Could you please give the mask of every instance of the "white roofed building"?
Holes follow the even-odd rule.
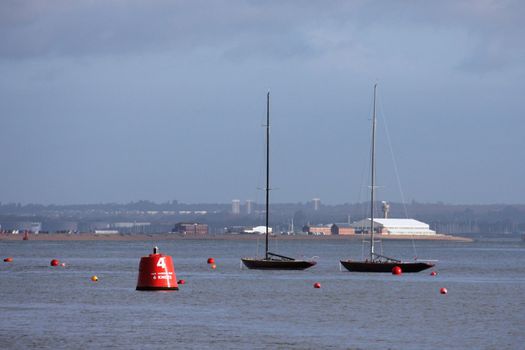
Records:
[[[384,234],[401,235],[434,235],[437,233],[430,229],[428,224],[414,219],[380,218],[374,218],[374,231]],[[357,233],[365,233],[369,231],[370,227],[370,217],[353,223],[352,225],[355,229]]]
[[[244,228],[243,233],[262,234],[265,234],[266,232],[266,226],[257,226],[250,229],[245,229]],[[272,233],[272,228],[270,227],[268,227],[268,232],[271,233]]]

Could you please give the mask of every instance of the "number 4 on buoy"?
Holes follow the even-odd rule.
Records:
[[[157,263],[157,267],[162,267],[160,268],[166,269],[165,257],[160,257]]]

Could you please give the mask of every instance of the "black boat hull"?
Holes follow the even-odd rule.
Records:
[[[355,272],[370,272],[391,273],[393,268],[398,265],[404,273],[414,273],[419,272],[434,266],[434,264],[423,262],[375,262],[363,261],[341,260],[340,262],[348,271]]]
[[[241,260],[246,267],[250,269],[275,270],[303,270],[312,267],[317,263],[316,261],[296,260],[289,260],[267,259],[243,258]]]

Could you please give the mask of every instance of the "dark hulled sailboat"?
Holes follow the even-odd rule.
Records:
[[[349,260],[341,260],[340,264],[345,267],[348,271],[357,272],[392,272],[392,270],[395,266],[399,266],[403,272],[418,272],[432,267],[435,265],[428,262],[420,261],[403,261],[375,253],[374,238],[375,229],[374,226],[374,211],[375,177],[375,140],[376,118],[376,97],[377,83],[374,86],[373,108],[372,125],[372,138],[371,161],[371,190],[370,213],[370,247],[369,258],[363,261]]]
[[[297,270],[303,270],[316,265],[316,261],[310,260],[297,260],[293,258],[270,252],[268,247],[269,231],[269,195],[270,189],[269,174],[269,149],[269,133],[270,123],[269,118],[270,94],[268,91],[267,96],[266,141],[266,190],[265,231],[265,254],[264,258],[252,257],[241,258],[241,260],[246,267],[250,269]]]

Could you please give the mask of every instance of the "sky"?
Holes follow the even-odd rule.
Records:
[[[188,203],[229,202],[233,199],[263,201],[266,99],[267,90],[271,95],[271,200],[277,202],[305,202],[317,197],[327,204],[362,202],[368,199],[370,135],[373,85],[378,83],[377,118],[377,199],[391,201],[443,202],[452,204],[525,203],[525,106],[525,3],[521,1],[281,1],[53,0],[5,0],[0,3],[0,203],[80,204],[148,200],[159,202],[175,200]]]

